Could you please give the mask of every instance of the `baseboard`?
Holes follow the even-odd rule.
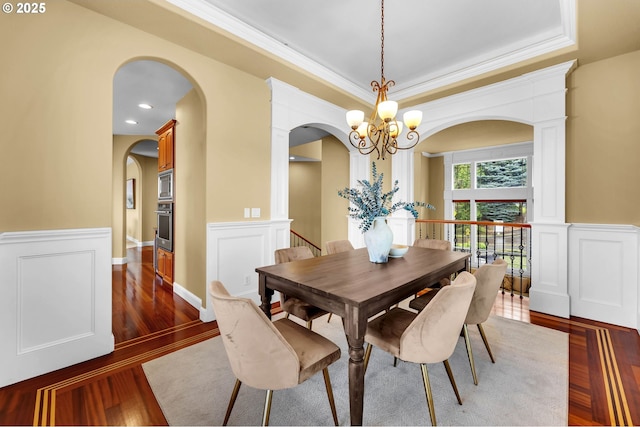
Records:
[[[174,293],[178,295],[195,308],[197,309],[200,314],[199,318],[204,322],[207,322],[215,320],[212,312],[207,311],[207,309],[202,306],[202,300],[194,294],[176,282],[173,282],[173,289]]]
[[[126,238],[127,242],[129,242],[136,245],[137,247],[152,246],[154,245],[154,241],[153,240],[149,241],[140,241],[130,236],[127,236]]]
[[[570,318],[570,300],[569,295],[541,291],[532,286],[529,293],[530,299],[529,305],[530,310],[545,313],[564,318]]]
[[[129,263],[127,257],[124,257],[120,258],[112,258],[112,265],[121,265]]]

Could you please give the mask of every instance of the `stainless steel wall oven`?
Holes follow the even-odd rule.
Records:
[[[173,253],[173,203],[159,203],[157,212],[157,246]]]

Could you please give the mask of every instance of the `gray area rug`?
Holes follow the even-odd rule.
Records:
[[[450,361],[463,404],[458,404],[442,363],[428,365],[438,425],[568,425],[568,334],[525,323],[493,316],[485,323],[484,328],[497,362],[492,364],[475,325],[469,328],[479,384],[474,384],[462,337]],[[216,337],[143,364],[143,368],[154,393],[170,425],[221,425],[235,380],[220,338]],[[366,375],[363,423],[367,425],[431,425],[419,365],[399,361],[397,367],[393,368],[393,356],[374,348]],[[270,420],[270,425],[333,425],[322,374],[318,374],[296,388],[274,392]],[[313,330],[331,339],[342,348],[342,358],[329,368],[340,425],[350,425],[347,370],[348,358],[347,347],[340,317],[334,316],[329,324],[324,317],[314,321]],[[243,385],[230,418],[229,425],[261,425],[265,392]]]

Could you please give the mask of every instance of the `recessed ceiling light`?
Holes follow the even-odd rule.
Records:
[[[141,103],[137,105],[139,106],[138,107],[142,108],[143,109],[151,109],[154,107],[149,104],[145,103]]]
[[[295,160],[295,157],[294,156],[290,156],[289,159],[290,160]]]
[[[128,124],[132,124],[133,125],[138,124],[138,122],[134,120],[130,119],[124,121]]]

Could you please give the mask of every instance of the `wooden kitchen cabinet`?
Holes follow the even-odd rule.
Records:
[[[156,272],[167,282],[171,285],[173,282],[173,253],[165,250],[161,248],[157,248],[157,268]]]
[[[174,137],[176,120],[172,119],[156,131],[158,138],[158,171],[160,172],[174,168]]]

